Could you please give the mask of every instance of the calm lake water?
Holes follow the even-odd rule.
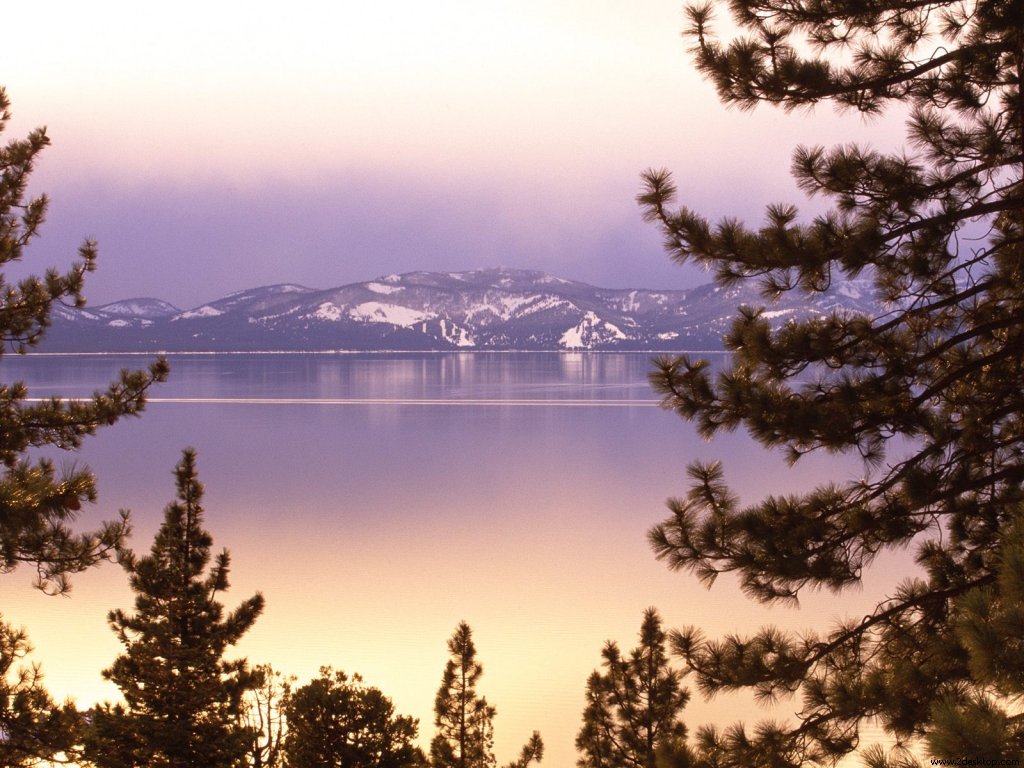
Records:
[[[644,608],[658,606],[668,626],[699,624],[711,635],[752,630],[765,621],[799,629],[870,609],[891,581],[885,568],[852,598],[813,595],[800,610],[765,609],[744,598],[727,577],[708,592],[687,574],[672,574],[651,556],[645,532],[664,517],[665,497],[685,492],[685,467],[691,460],[720,458],[744,499],[801,488],[827,476],[843,478],[860,471],[855,463],[812,457],[793,470],[739,433],[706,444],[680,419],[660,409],[647,383],[649,356],[642,354],[448,353],[440,354],[174,355],[170,381],[154,390],[145,415],[102,430],[76,455],[58,454],[60,462],[88,463],[99,476],[100,502],[83,513],[82,527],[131,508],[136,550],[146,551],[174,489],[171,471],[184,446],[198,449],[200,476],[206,486],[206,524],[216,543],[233,553],[233,585],[224,598],[229,607],[258,589],[267,597],[267,608],[238,651],[308,681],[321,664],[359,673],[394,699],[398,712],[419,717],[422,744],[433,736],[432,703],[446,659],[446,641],[460,619],[470,623],[485,671],[479,690],[496,706],[497,759],[508,762],[535,728],[545,737],[547,767],[572,766],[586,679],[608,638],[632,648]],[[9,621],[27,626],[53,693],[87,704],[117,695],[99,676],[119,651],[104,618],[108,610],[133,606],[122,571],[111,564],[78,577],[71,599],[47,598],[30,590],[28,569],[0,579],[0,609]],[[122,367],[142,367],[148,358],[131,356],[5,356],[0,364],[3,381],[25,380],[32,396],[83,396],[104,385]],[[746,700],[727,697],[706,704],[697,695],[686,712],[689,725],[759,716]]]

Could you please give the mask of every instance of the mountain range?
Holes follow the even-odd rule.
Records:
[[[52,315],[52,323],[39,352],[154,352],[378,350],[720,350],[722,337],[739,305],[764,306],[766,302],[751,285],[722,289],[711,284],[687,290],[606,289],[533,271],[498,268],[450,273],[412,272],[321,290],[286,283],[245,290],[185,311],[159,299],[132,299],[80,310],[57,306]],[[766,313],[775,323],[839,310],[866,311],[871,307],[871,288],[867,280],[846,282],[816,297],[786,296],[768,306]]]

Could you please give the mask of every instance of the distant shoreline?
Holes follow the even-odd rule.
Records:
[[[233,356],[237,355],[264,356],[309,355],[403,355],[521,354],[586,355],[642,354],[653,355],[697,354],[704,355],[725,355],[730,353],[723,349],[703,350],[640,350],[586,349],[537,350],[523,349],[463,349],[409,350],[266,350],[188,350],[114,351],[27,351],[23,353],[7,352],[2,356],[14,358],[35,357],[64,357],[161,356]]]

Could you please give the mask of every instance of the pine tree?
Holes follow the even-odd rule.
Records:
[[[243,765],[252,736],[242,724],[242,696],[260,682],[243,659],[226,660],[223,655],[253,624],[263,609],[263,597],[257,593],[227,615],[217,597],[228,588],[229,554],[223,550],[206,574],[211,558],[212,537],[203,527],[202,486],[197,477],[194,451],[186,450],[176,468],[177,500],[166,507],[163,521],[148,556],[140,558],[125,550],[120,557],[136,596],[134,615],[114,609],[107,619],[125,650],[103,674],[121,690],[125,705],[104,705],[94,710],[86,745],[87,758],[101,768],[128,766],[165,766],[169,768],[229,768]]]
[[[663,761],[671,754],[685,758],[686,728],[681,719],[681,713],[689,698],[689,692],[681,686],[682,674],[670,665],[666,647],[666,634],[662,628],[660,616],[653,607],[645,611],[639,635],[641,643],[628,655],[623,655],[614,641],[607,642],[602,652],[604,672],[594,671],[587,682],[586,701],[582,726],[576,738],[576,746],[582,757],[576,762],[580,768],[657,768],[659,753]]]
[[[476,658],[476,650],[472,638],[472,630],[466,622],[460,622],[448,643],[449,657],[434,704],[436,734],[431,744],[430,761],[431,768],[494,768],[497,764],[493,749],[493,721],[497,710],[476,694],[476,685],[483,673],[483,666]],[[521,751],[519,759],[508,764],[505,768],[524,768],[532,762],[541,763],[544,747],[540,733],[535,730]]]
[[[343,672],[322,666],[320,676],[289,694],[284,710],[288,725],[284,754],[288,768],[425,768],[426,759],[422,751],[414,743],[418,730],[418,721],[411,717],[396,715],[393,704],[379,689],[365,685],[359,675],[348,676]]]
[[[432,768],[493,768],[496,764],[493,752],[493,721],[496,711],[484,698],[477,696],[476,685],[483,673],[483,665],[476,660],[476,650],[472,638],[472,631],[467,623],[461,621],[447,644],[450,658],[446,665],[441,684],[437,693],[434,707],[437,732],[431,744],[430,756]]]
[[[124,542],[130,528],[127,513],[91,532],[75,533],[72,526],[84,502],[96,500],[95,480],[88,468],[67,469],[58,476],[51,458],[28,458],[28,450],[45,447],[74,450],[100,427],[143,411],[147,388],[166,377],[167,365],[159,360],[146,371],[122,372],[119,380],[87,400],[66,400],[55,396],[31,403],[24,383],[0,384],[0,571],[7,574],[23,563],[35,568],[37,587],[49,593],[66,593],[70,588],[70,576],[111,557]],[[56,707],[43,687],[40,668],[22,663],[30,647],[25,633],[0,619],[0,764],[13,766],[56,757],[74,740],[69,730],[76,720],[72,706]],[[8,282],[0,270],[0,358],[6,352],[23,353],[42,339],[55,303],[83,306],[84,276],[96,267],[97,244],[87,240],[78,251],[80,259],[63,274],[49,268],[43,277],[28,276],[15,283]],[[44,130],[40,129],[0,147],[0,269],[22,260],[46,217],[47,197],[27,197],[28,182],[38,156],[50,142]],[[11,119],[9,98],[0,87],[0,134]]]
[[[798,186],[835,204],[830,211],[802,222],[794,205],[771,205],[759,230],[729,218],[715,225],[689,208],[672,208],[676,190],[668,172],[647,172],[640,201],[648,218],[659,223],[672,259],[708,266],[720,286],[758,280],[767,300],[791,290],[811,296],[856,275],[874,281],[878,311],[866,314],[838,313],[772,328],[760,308],[742,308],[725,340],[732,361],[720,372],[687,357],[660,360],[652,378],[667,407],[696,424],[702,436],[743,426],[764,446],[784,449],[793,462],[812,450],[854,453],[864,458],[866,477],[743,506],[727,486],[720,464],[692,466],[690,494],[670,502],[671,516],[650,534],[657,556],[710,582],[721,572],[734,572],[749,595],[763,602],[795,601],[806,588],[854,589],[878,553],[913,545],[919,566],[869,615],[820,632],[797,636],[766,628],[750,636],[710,640],[693,628],[674,634],[673,644],[706,694],[746,688],[767,699],[798,692],[803,703],[796,726],[762,723],[752,734],[740,726],[702,729],[697,742],[720,765],[796,765],[828,761],[856,748],[861,722],[873,717],[892,735],[912,745],[926,739],[938,759],[946,749],[990,749],[983,731],[1000,731],[1002,756],[1021,755],[1024,743],[1014,695],[1022,689],[1019,662],[992,666],[984,658],[1002,646],[1014,649],[1013,583],[1005,574],[1006,563],[1017,561],[1024,475],[1024,244],[1024,4],[1019,0],[938,1],[882,0],[735,0],[728,4],[740,36],[725,43],[713,37],[711,5],[688,8],[696,67],[715,83],[722,101],[748,109],[763,101],[792,109],[826,102],[867,115],[881,115],[892,101],[905,109],[909,148],[888,154],[862,146],[799,147],[792,164]],[[986,637],[967,629],[980,615]]]
[[[127,517],[105,524],[95,532],[75,534],[68,525],[76,518],[83,502],[96,500],[94,476],[85,468],[66,470],[59,479],[50,459],[26,459],[26,450],[47,445],[70,451],[79,447],[83,438],[127,415],[135,415],[143,410],[148,386],[166,377],[166,363],[158,360],[148,371],[122,372],[120,379],[88,400],[66,400],[55,396],[31,404],[25,384],[0,385],[0,460],[4,467],[0,482],[0,572],[9,572],[23,562],[35,566],[38,587],[50,592],[66,592],[69,588],[68,576],[111,557],[128,533]],[[22,353],[41,341],[55,303],[84,306],[83,290],[85,274],[95,269],[97,250],[94,241],[86,241],[79,250],[79,259],[64,275],[50,268],[43,277],[27,276],[15,284],[7,282],[0,272],[0,357],[7,350]],[[21,261],[44,221],[48,202],[44,195],[26,200],[27,184],[38,156],[49,143],[45,130],[39,129],[0,148],[0,267]],[[6,92],[0,87],[0,134],[11,118]]]

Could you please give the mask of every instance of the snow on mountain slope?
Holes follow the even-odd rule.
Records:
[[[627,335],[619,328],[611,323],[602,320],[592,311],[587,311],[580,322],[563,333],[559,340],[560,346],[567,349],[586,349],[601,345],[608,342],[628,339]]]
[[[150,319],[164,317],[179,314],[182,310],[163,300],[151,298],[140,298],[115,302],[95,308],[96,312],[105,314]]]
[[[753,286],[732,286],[727,291],[711,285],[685,291],[599,288],[533,271],[498,268],[449,273],[418,272],[388,275],[323,291],[287,284],[241,291],[185,311],[154,299],[129,300],[90,310],[60,310],[50,331],[49,349],[157,350],[482,349],[715,349],[740,304],[764,308],[764,316],[775,324],[835,311],[854,312],[871,308],[869,281],[841,284],[834,291],[809,299],[788,294],[775,304],[764,301]]]
[[[431,319],[434,315],[428,312],[420,311],[404,306],[394,304],[377,302],[365,302],[348,309],[348,316],[354,319],[363,321],[384,323],[404,327],[408,327],[427,319]]]

